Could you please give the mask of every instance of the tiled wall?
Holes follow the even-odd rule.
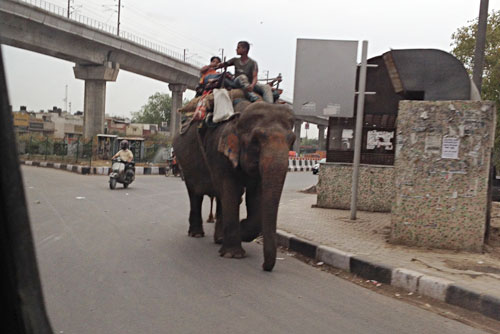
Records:
[[[395,169],[391,166],[369,165],[360,165],[358,188],[358,201],[357,209],[366,211],[391,212],[391,204],[394,197],[393,173]],[[349,210],[351,201],[352,177],[352,164],[342,163],[327,163],[321,165],[317,190],[317,206],[327,208],[344,209]]]
[[[395,172],[394,186],[396,195],[392,210],[392,221],[391,242],[409,245],[475,251],[482,251],[487,215],[487,192],[490,158],[490,153],[493,145],[496,111],[493,103],[485,101],[401,101],[399,109],[397,124]]]

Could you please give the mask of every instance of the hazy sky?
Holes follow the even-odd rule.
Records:
[[[222,48],[226,57],[233,57],[238,40],[248,40],[251,44],[250,56],[258,62],[261,76],[282,74],[284,80],[281,86],[285,90],[283,95],[291,99],[293,90],[296,39],[301,38],[356,40],[367,40],[369,44],[368,57],[377,56],[391,49],[412,48],[433,48],[450,51],[451,34],[478,16],[480,0],[319,0],[258,0],[243,2],[228,0],[140,0],[122,0],[120,31],[126,31],[167,47],[181,54],[185,48],[188,59],[201,63],[207,63],[211,55],[220,54]],[[7,46],[2,46],[6,68],[10,100],[14,110],[18,110],[20,105],[26,105],[31,110],[49,109],[53,106],[66,107],[64,102],[66,85],[72,112],[83,109],[84,81],[73,78],[73,63]],[[113,115],[130,116],[130,112],[139,110],[155,92],[168,92],[167,84],[120,70],[117,81],[107,84],[106,113]],[[71,0],[75,12],[111,25],[116,25],[118,0]],[[489,0],[489,11],[500,10],[500,0]],[[66,8],[68,0],[49,0],[50,3]],[[193,93],[189,92],[184,96],[192,97]]]

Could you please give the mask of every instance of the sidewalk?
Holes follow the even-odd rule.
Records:
[[[390,213],[379,213],[358,211],[356,221],[349,221],[350,211],[344,210],[313,208],[316,203],[316,194],[297,193],[292,196],[284,196],[281,201],[278,218],[278,241],[279,245],[289,248],[302,254],[338,268],[346,270],[365,278],[403,288],[409,291],[435,298],[448,303],[479,312],[496,320],[500,320],[500,203],[493,202],[492,213],[492,244],[486,246],[486,252],[482,254],[432,249],[422,249],[390,244],[387,242],[390,231]]]

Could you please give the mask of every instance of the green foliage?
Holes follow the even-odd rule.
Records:
[[[142,106],[140,111],[132,113],[132,122],[137,123],[154,124],[161,125],[161,122],[169,122],[172,105],[172,100],[169,94],[157,92],[155,94],[149,97],[146,105]]]
[[[490,100],[496,102],[497,112],[497,119],[495,141],[495,164],[500,167],[500,137],[500,10],[497,11],[493,10],[488,16],[485,51],[484,67],[481,96],[483,100]],[[475,38],[478,22],[477,18],[469,22],[469,25],[459,28],[452,36],[452,54],[462,61],[468,72],[472,75],[474,60]]]
[[[308,138],[304,137],[302,138],[301,139],[301,145],[306,146],[318,146],[319,142],[320,141],[316,138]]]
[[[148,137],[148,142],[151,142],[160,144],[168,146],[171,146],[171,138],[165,134],[163,133],[156,133]]]
[[[492,11],[488,17],[485,52],[485,58],[482,88],[482,99],[496,101],[498,106],[500,101],[500,11]],[[472,73],[474,58],[475,40],[475,36],[477,29],[477,19],[470,21],[468,26],[459,28],[452,36],[453,41],[451,45],[453,48],[451,52],[462,62],[471,75]]]

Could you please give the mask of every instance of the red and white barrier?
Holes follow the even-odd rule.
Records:
[[[310,159],[299,157],[293,158],[295,157],[290,157],[289,160],[288,171],[290,172],[303,171],[312,171],[312,167],[321,159]]]

